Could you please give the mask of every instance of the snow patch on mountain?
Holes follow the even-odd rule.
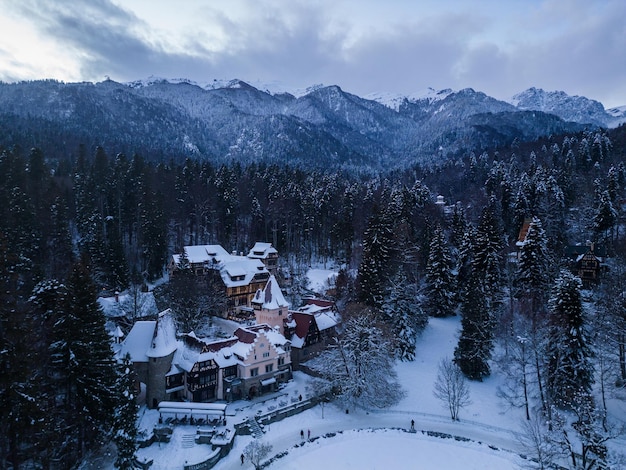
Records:
[[[405,100],[414,103],[420,101],[426,101],[429,103],[442,100],[454,92],[450,89],[437,90],[429,86],[427,89],[407,95],[393,92],[376,92],[365,95],[364,98],[370,100],[375,101],[388,107],[396,111],[399,111],[401,105]]]
[[[612,128],[617,127],[622,124],[626,123],[626,105],[622,106],[616,107],[606,110],[606,111],[612,118],[609,125]]]
[[[599,102],[582,96],[571,96],[562,91],[552,91],[548,92],[538,88],[533,87],[514,95],[509,102],[521,110],[540,111],[556,115],[567,121],[592,124],[604,127],[615,127],[613,116],[605,110],[603,105]]]

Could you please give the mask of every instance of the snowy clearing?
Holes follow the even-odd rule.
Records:
[[[469,470],[491,468],[504,470],[518,468],[519,457],[510,453],[492,449],[485,445],[426,436],[421,433],[413,434],[398,430],[381,430],[377,431],[347,431],[329,438],[321,438],[290,451],[286,457],[275,460],[268,468],[280,469],[317,470],[324,461],[331,468],[354,469],[369,469],[373,470],[395,468],[430,469],[437,468]]]

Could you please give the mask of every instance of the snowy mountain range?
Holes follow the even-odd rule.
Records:
[[[408,167],[413,164],[433,164],[468,152],[508,145],[514,140],[531,141],[544,136],[599,127],[614,127],[626,120],[626,107],[606,111],[601,103],[586,98],[532,88],[513,97],[508,103],[469,88],[457,91],[429,89],[416,95],[379,94],[362,97],[345,92],[338,86],[317,85],[306,89],[285,91],[278,83],[266,84],[236,80],[215,80],[201,84],[185,79],[151,78],[124,84],[108,80],[97,83],[63,83],[51,80],[0,84],[0,145],[39,146],[49,158],[64,158],[82,143],[88,146],[103,145],[109,153],[137,153],[154,160],[193,158],[210,160],[218,164],[232,161],[277,163],[284,162],[308,168],[383,169]]]

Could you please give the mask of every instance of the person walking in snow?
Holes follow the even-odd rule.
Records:
[[[245,459],[243,452],[240,457],[241,459],[241,465],[245,464],[244,463],[244,459]]]
[[[415,429],[414,426],[415,423],[413,419],[411,421],[411,430],[414,430]]]
[[[304,438],[304,432],[305,431],[301,430],[300,434],[302,441]]]
[[[307,434],[307,439],[310,440],[311,433],[310,429],[308,429]]]

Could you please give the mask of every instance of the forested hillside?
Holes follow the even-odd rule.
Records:
[[[182,163],[186,157],[219,165],[238,162],[245,166],[255,163],[287,165],[297,168],[323,170],[334,169],[373,174],[393,168],[404,169],[412,165],[437,165],[451,158],[459,158],[467,148],[483,150],[510,144],[515,139],[533,141],[543,136],[593,129],[622,121],[606,112],[600,103],[581,97],[576,103],[577,114],[567,113],[571,106],[565,94],[551,101],[549,112],[541,110],[541,100],[520,99],[523,109],[470,89],[438,94],[436,98],[405,99],[395,108],[345,92],[339,86],[312,87],[301,96],[263,91],[239,80],[213,87],[202,87],[190,81],[155,80],[125,84],[107,80],[97,83],[64,83],[51,80],[0,84],[0,145],[38,147],[51,159],[63,160],[82,143],[90,148],[99,145],[112,153],[139,153],[146,161]]]
[[[623,219],[626,194],[626,126],[610,130],[551,136],[536,142],[512,145],[475,154],[470,151],[438,165],[362,174],[330,169],[305,171],[298,166],[263,163],[213,164],[206,160],[164,158],[158,163],[103,147],[65,148],[66,158],[49,158],[42,150],[6,146],[0,153],[0,282],[0,452],[15,468],[28,459],[45,466],[55,459],[74,462],[106,440],[111,428],[109,420],[124,394],[114,378],[116,369],[105,345],[108,340],[95,297],[161,279],[167,258],[187,244],[219,244],[231,251],[246,251],[257,241],[271,241],[279,251],[285,274],[298,275],[298,266],[327,260],[343,267],[335,290],[344,302],[356,300],[381,313],[379,320],[396,332],[408,331],[398,312],[398,283],[414,294],[408,301],[431,316],[490,314],[483,322],[491,328],[479,351],[471,350],[478,334],[464,329],[466,343],[459,343],[457,362],[468,377],[479,380],[488,374],[492,342],[515,322],[502,311],[556,311],[550,305],[577,285],[559,270],[571,268],[565,247],[590,241],[606,248],[609,258],[599,284],[591,286],[597,310],[611,316],[610,364],[616,378],[626,382],[626,319],[623,301],[626,271]],[[533,217],[540,254],[521,273],[510,260],[522,223]],[[560,376],[547,365],[542,401],[547,410],[551,404],[572,405],[575,393],[589,391],[590,383],[573,384],[581,389],[562,391]],[[396,356],[409,361],[419,326],[413,318],[409,338],[397,333]],[[563,323],[553,321],[548,332],[556,342],[564,334]],[[591,338],[597,330],[590,322],[587,326]],[[468,363],[469,356],[480,358],[481,363]],[[548,293],[558,278],[556,294]],[[527,274],[542,265],[535,275]]]

